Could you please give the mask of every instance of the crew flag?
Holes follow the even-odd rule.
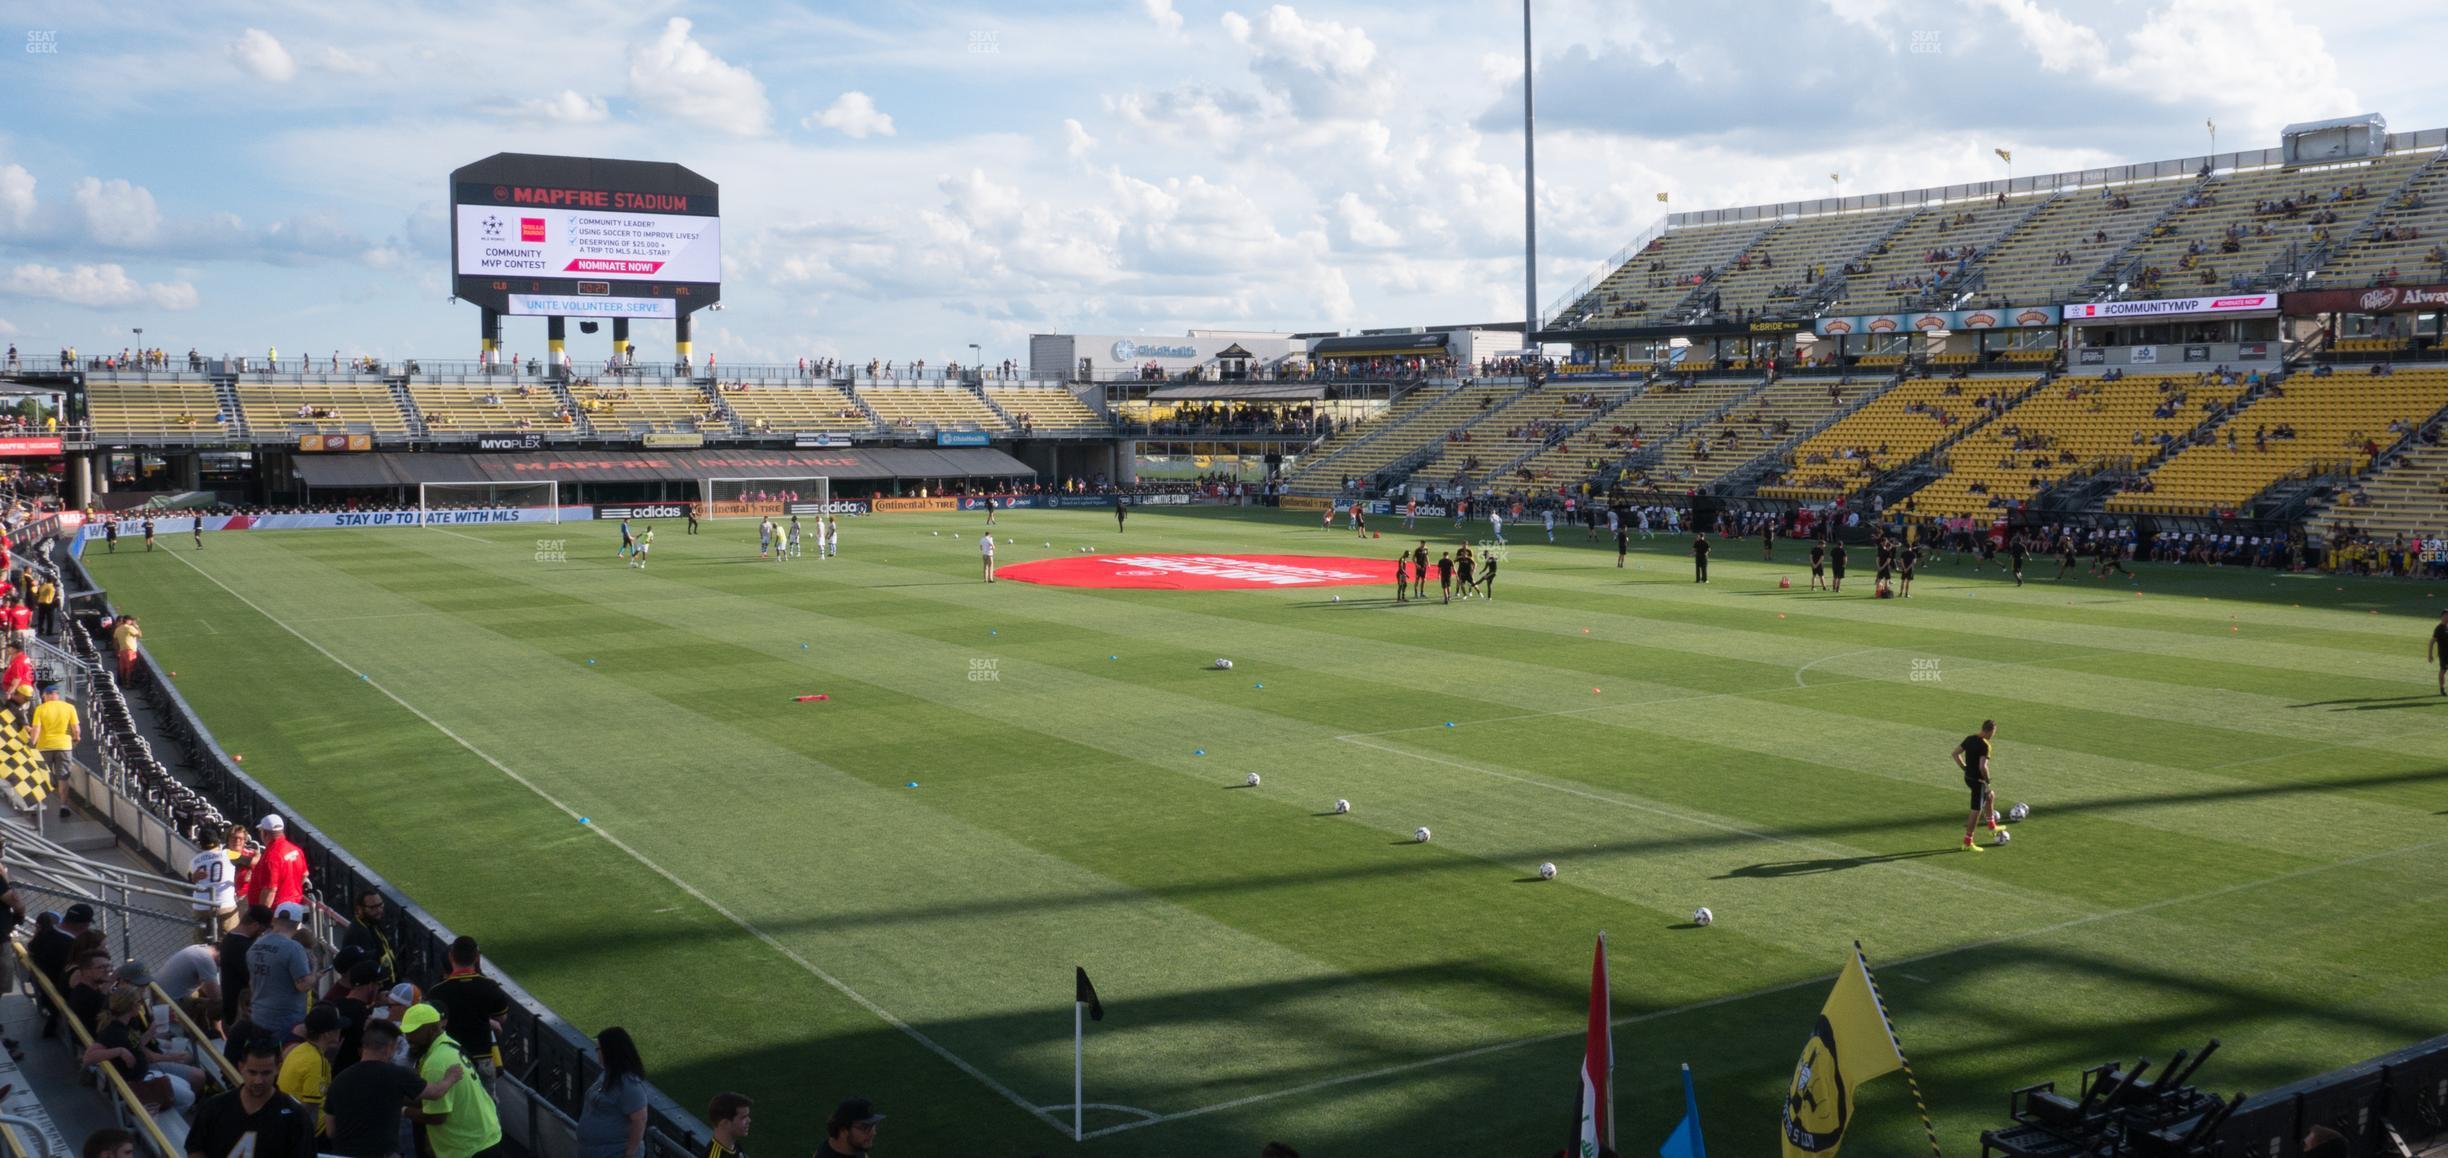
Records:
[[[1576,1119],[1577,1131],[1571,1152],[1579,1158],[1596,1158],[1602,1150],[1613,1152],[1614,1138],[1611,1108],[1611,1077],[1613,1061],[1606,939],[1602,932],[1595,944],[1584,1058],[1581,1069]]]
[[[1837,1155],[1855,1108],[1854,1094],[1860,1084],[1908,1066],[1857,943],[1805,1042],[1783,1110],[1781,1128],[1783,1158]]]
[[[1707,1158],[1696,1100],[1696,1093],[1689,1065],[1685,1063],[1681,1069],[1686,1098],[1686,1113],[1660,1149],[1660,1158]]]

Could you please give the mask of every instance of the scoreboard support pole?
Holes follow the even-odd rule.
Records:
[[[549,376],[556,378],[561,377],[562,356],[566,346],[566,320],[563,316],[554,315],[547,318],[548,332],[548,354]]]
[[[501,355],[502,314],[489,308],[483,308],[480,317],[480,346],[485,364],[489,366],[498,366]]]
[[[611,328],[613,355],[623,363],[627,361],[630,333],[630,319],[623,317],[612,319]]]
[[[692,338],[691,313],[683,311],[678,314],[675,323],[675,360],[682,365],[690,367],[690,376],[694,377],[692,360]]]

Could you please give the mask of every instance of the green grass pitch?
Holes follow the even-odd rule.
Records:
[[[2422,650],[2444,597],[2428,585],[2142,566],[2139,580],[2010,583],[1959,558],[1928,565],[1911,601],[1809,593],[1796,544],[1722,543],[1709,587],[1691,584],[1685,539],[1644,544],[1622,571],[1607,546],[1521,527],[1495,603],[1394,607],[1384,590],[1190,592],[1080,590],[976,581],[976,514],[846,520],[839,560],[759,563],[751,523],[661,524],[650,571],[621,565],[613,526],[251,533],[84,558],[244,767],[584,1029],[630,1026],[658,1083],[694,1109],[727,1087],[761,1100],[754,1150],[805,1151],[834,1100],[864,1092],[890,1114],[879,1144],[897,1154],[1067,1153],[1071,1073],[1071,967],[1087,967],[1110,1012],[1087,1036],[1088,1155],[1245,1154],[1278,1137],[1313,1155],[1553,1152],[1569,1128],[1592,935],[1612,939],[1622,1151],[1652,1150],[1680,1111],[1677,1063],[1693,1064],[1713,1153],[1771,1155],[1779,1099],[1813,1015],[1852,940],[1863,941],[1950,1150],[2001,1122],[2011,1087],[2224,1038],[2201,1080],[2222,1090],[2265,1088],[2448,1030],[2448,973],[2435,934],[2448,876],[2448,714]],[[1117,537],[1109,513],[1007,511],[1004,561],[1100,549],[1393,555],[1399,530],[1361,545],[1300,513],[1143,512]],[[1966,803],[1948,751],[1985,716],[1996,717],[1999,797],[2035,808],[2008,849],[1956,852]],[[1902,1081],[1866,1086],[1853,1151],[1913,1154],[1921,1129]],[[567,540],[565,563],[539,555],[539,537]]]

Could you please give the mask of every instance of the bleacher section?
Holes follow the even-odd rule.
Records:
[[[1866,391],[1858,385],[1845,388],[1841,394],[1830,394],[1833,380],[1824,378],[1785,378],[1744,400],[1716,421],[1665,442],[1659,464],[1650,470],[1654,477],[1688,487],[1701,487],[1736,471],[1805,432],[1842,407],[1860,399]]]
[[[2070,476],[2145,462],[2160,452],[2159,435],[2180,439],[2247,390],[2243,379],[2221,382],[2205,372],[2109,379],[2062,376],[1947,449],[1948,472],[1913,494],[1899,512],[1920,520],[1986,516],[2030,500]]]
[[[1545,490],[1575,483],[1591,475],[1590,461],[1615,462],[1638,449],[1653,446],[1759,386],[1758,379],[1717,379],[1686,385],[1678,380],[1661,380],[1602,414],[1576,436],[1525,461],[1521,468],[1530,471],[1534,485]]]
[[[249,431],[259,439],[302,434],[372,433],[378,436],[407,438],[412,432],[388,385],[380,381],[286,382],[240,382],[235,387]]]
[[[2336,532],[2347,525],[2384,541],[2400,534],[2410,538],[2448,537],[2448,445],[2415,446],[2375,474],[2349,488],[2307,522],[2307,533],[2316,540],[2336,541]]]
[[[625,433],[697,432],[727,431],[726,423],[712,414],[713,405],[702,388],[691,386],[656,386],[622,383],[590,385],[582,382],[569,387],[586,419],[599,435],[615,436]]]
[[[831,386],[781,387],[750,386],[725,391],[721,397],[746,433],[777,432],[808,432],[870,433],[874,425],[846,392]]]
[[[576,424],[563,422],[559,416],[564,407],[559,395],[547,385],[503,388],[411,382],[409,389],[410,398],[423,420],[428,436],[469,435],[531,429],[558,434],[576,434]]]
[[[2118,494],[2107,501],[2108,512],[2198,515],[2241,507],[2264,489],[2284,479],[2333,470],[2359,470],[2367,467],[2366,442],[2385,447],[2397,439],[2389,429],[2392,421],[2420,426],[2448,404],[2448,367],[2426,367],[2379,375],[2343,373],[2332,376],[2292,375],[2224,423],[2212,443],[2183,449],[2145,477],[2149,491]],[[2290,428],[2294,437],[2256,438]]]
[[[88,410],[97,438],[191,439],[221,436],[235,431],[220,413],[221,406],[215,387],[206,382],[127,383],[96,380],[88,387]]]
[[[1111,430],[1110,424],[1069,390],[1057,387],[986,387],[985,394],[988,399],[1018,422],[1025,422],[1032,431],[1042,433],[1102,434]]]
[[[2068,191],[2042,208],[2031,219],[1992,246],[1975,267],[1982,275],[1974,300],[2015,306],[2047,304],[2075,300],[2075,295],[2109,259],[2130,243],[2196,183],[2194,178],[2185,178]]]
[[[2430,165],[2403,194],[2395,195],[2368,228],[2359,231],[2333,254],[2310,284],[2319,287],[2359,287],[2376,284],[2417,284],[2448,281],[2448,163],[2435,155]]]
[[[1631,382],[1599,383],[1600,389],[1585,390],[1572,383],[1550,383],[1541,389],[1524,392],[1474,426],[1470,443],[1445,443],[1434,457],[1418,469],[1414,478],[1450,487],[1458,474],[1473,484],[1486,480],[1498,486],[1519,485],[1519,478],[1497,479],[1491,477],[1506,464],[1538,450],[1554,432],[1594,416],[1606,404],[1633,386]],[[1465,469],[1465,462],[1476,459],[1476,469]]]
[[[1792,310],[1815,283],[1894,228],[1910,211],[1881,212],[1810,217],[1780,223],[1724,272],[1710,288],[1719,295],[1720,310],[1747,314]]]
[[[1390,425],[1402,416],[1390,411],[1388,417],[1362,427],[1347,450],[1330,458],[1320,454],[1307,468],[1287,477],[1287,493],[1318,496],[1337,494],[1343,477],[1364,478],[1417,451],[1486,410],[1492,410],[1523,388],[1515,382],[1460,387],[1449,391],[1426,387],[1415,390],[1394,408],[1399,412],[1420,399],[1427,404],[1414,411],[1419,417],[1399,426]]]
[[[1842,295],[1825,312],[1831,314],[1888,312],[1900,308],[1906,297],[1917,298],[1922,289],[1889,288],[1890,278],[1941,282],[1955,278],[1959,259],[1968,253],[1973,261],[2037,203],[2053,193],[2012,198],[2003,205],[1992,202],[1953,203],[1924,209],[1881,247],[1885,252],[1863,255],[1869,270],[1847,275]]]
[[[2308,252],[2328,238],[2342,238],[2433,155],[2405,152],[2367,162],[2310,169],[2262,169],[2213,178],[2203,183],[2129,255],[2125,264],[2139,267],[2133,296],[2176,296],[2229,286],[2238,279],[2256,276],[2294,245]],[[2263,207],[2292,201],[2293,212]]]
[[[893,387],[869,386],[860,388],[858,394],[888,426],[906,430],[930,426],[941,429],[1008,432],[1009,426],[971,391],[955,387]]]
[[[1342,452],[1422,413],[1447,397],[1447,391],[1430,386],[1413,389],[1363,421],[1344,425],[1324,440],[1314,452],[1302,456],[1283,476],[1292,494],[1329,494],[1339,481],[1338,457]],[[1331,480],[1320,489],[1308,486],[1330,476]]]
[[[1554,324],[1585,327],[1656,325],[1667,311],[1696,289],[1704,274],[1712,273],[1744,253],[1763,228],[1758,222],[1669,231],[1608,275]]]
[[[1904,381],[1793,448],[1784,482],[1759,488],[1762,497],[1821,502],[1848,497],[1879,474],[1905,464],[1989,416],[1979,403],[1986,396],[2016,397],[2037,381],[2037,375],[1980,375],[1961,379],[1926,378]]]

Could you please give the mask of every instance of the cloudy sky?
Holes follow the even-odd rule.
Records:
[[[304,349],[470,358],[477,315],[447,299],[446,173],[499,150],[679,161],[723,185],[725,311],[700,317],[699,348],[734,363],[821,356],[956,359],[977,341],[994,357],[1025,358],[1029,332],[1177,333],[1189,327],[1319,329],[1517,319],[1522,315],[1519,6],[1496,0],[1258,4],[1240,0],[1037,0],[1031,3],[343,3],[9,2],[0,85],[0,334],[29,350],[118,348],[142,325],[148,344],[213,353]],[[2010,148],[2018,174],[2198,154],[2215,119],[2221,149],[2273,146],[2284,123],[2379,111],[2399,130],[2448,126],[2448,98],[2424,54],[2448,35],[2448,10],[2408,0],[1777,0],[1537,0],[1541,309],[1658,218],[1660,190],[1681,210],[1797,198],[1892,189],[2004,175],[1992,148]],[[541,320],[512,320],[509,347],[541,350]],[[641,351],[665,349],[669,327],[644,324]]]

